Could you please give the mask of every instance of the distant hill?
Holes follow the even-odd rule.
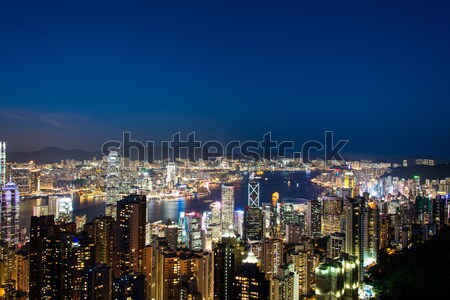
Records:
[[[26,152],[15,152],[7,153],[7,162],[11,162],[24,163],[31,161],[33,161],[38,164],[57,163],[65,159],[72,159],[81,161],[84,160],[91,160],[95,156],[100,157],[99,153],[91,152],[83,150],[66,150],[56,147],[47,147],[36,151]]]
[[[436,166],[418,165],[414,166],[402,167],[393,168],[390,173],[386,173],[385,176],[389,176],[408,179],[412,178],[415,176],[420,176],[421,180],[426,179],[445,179],[446,177],[450,177],[450,164],[441,164]]]

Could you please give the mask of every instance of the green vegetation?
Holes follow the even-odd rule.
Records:
[[[450,230],[448,227],[441,230],[437,236],[426,242],[415,246],[411,249],[403,251],[397,254],[389,255],[384,251],[380,256],[380,263],[376,266],[370,269],[370,276],[373,281],[372,283],[380,299],[450,299]]]

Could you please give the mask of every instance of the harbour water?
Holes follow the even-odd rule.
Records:
[[[309,180],[315,177],[318,173],[314,172],[297,171],[293,172],[265,172],[258,181],[260,182],[260,202],[270,202],[272,193],[279,192],[281,201],[296,203],[302,203],[308,200],[316,199],[323,189],[319,186],[314,184]],[[202,212],[209,209],[209,205],[215,201],[220,201],[220,184],[214,185],[210,185],[211,194],[205,197],[189,199],[161,200],[148,200],[148,221],[152,222],[160,220],[166,221],[168,219],[177,220],[180,212],[187,211],[185,212],[197,211]],[[105,211],[103,199],[92,197],[88,198],[75,195],[73,198],[73,216],[85,214],[88,222],[97,216],[104,215]],[[28,227],[30,223],[30,218],[33,213],[33,207],[36,205],[47,205],[47,199],[36,198],[21,201],[20,205],[20,223],[22,227]],[[247,197],[248,175],[242,181],[233,183],[235,186],[235,210],[243,209],[247,203]]]

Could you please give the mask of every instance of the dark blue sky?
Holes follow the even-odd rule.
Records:
[[[143,1],[0,1],[0,139],[6,140],[11,149],[32,149],[48,146],[97,150],[106,139],[119,139],[123,130],[131,131],[134,137],[141,140],[166,139],[179,130],[184,134],[195,130],[200,139],[260,139],[265,132],[272,131],[274,138],[295,140],[299,146],[308,139],[323,140],[324,130],[334,130],[337,138],[350,139],[347,152],[387,155],[435,155],[449,157],[450,132],[447,126],[450,102],[450,4],[446,1]]]

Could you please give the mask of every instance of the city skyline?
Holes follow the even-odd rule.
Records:
[[[450,68],[448,31],[450,27],[449,6],[446,2],[425,3],[406,1],[383,3],[286,2],[280,5],[258,1],[217,3],[201,2],[194,5],[176,1],[172,5],[151,2],[128,4],[109,2],[105,4],[81,2],[73,3],[52,2],[47,6],[40,3],[8,2],[0,4],[1,39],[6,46],[1,48],[0,97],[3,106],[0,115],[0,134],[12,151],[33,150],[49,146],[97,151],[104,141],[120,138],[123,131],[131,131],[137,140],[162,140],[181,130],[184,135],[195,131],[202,140],[218,139],[222,141],[254,139],[270,131],[279,140],[292,140],[299,144],[311,139],[320,139],[325,130],[333,130],[339,138],[350,140],[347,150],[349,154],[392,156],[408,155],[449,157],[445,149],[450,145],[445,119],[448,109]]]
[[[450,259],[450,139],[447,114],[450,109],[450,1],[418,1],[222,1],[25,1],[0,1],[0,300],[289,300],[448,299],[448,270],[444,267]]]

